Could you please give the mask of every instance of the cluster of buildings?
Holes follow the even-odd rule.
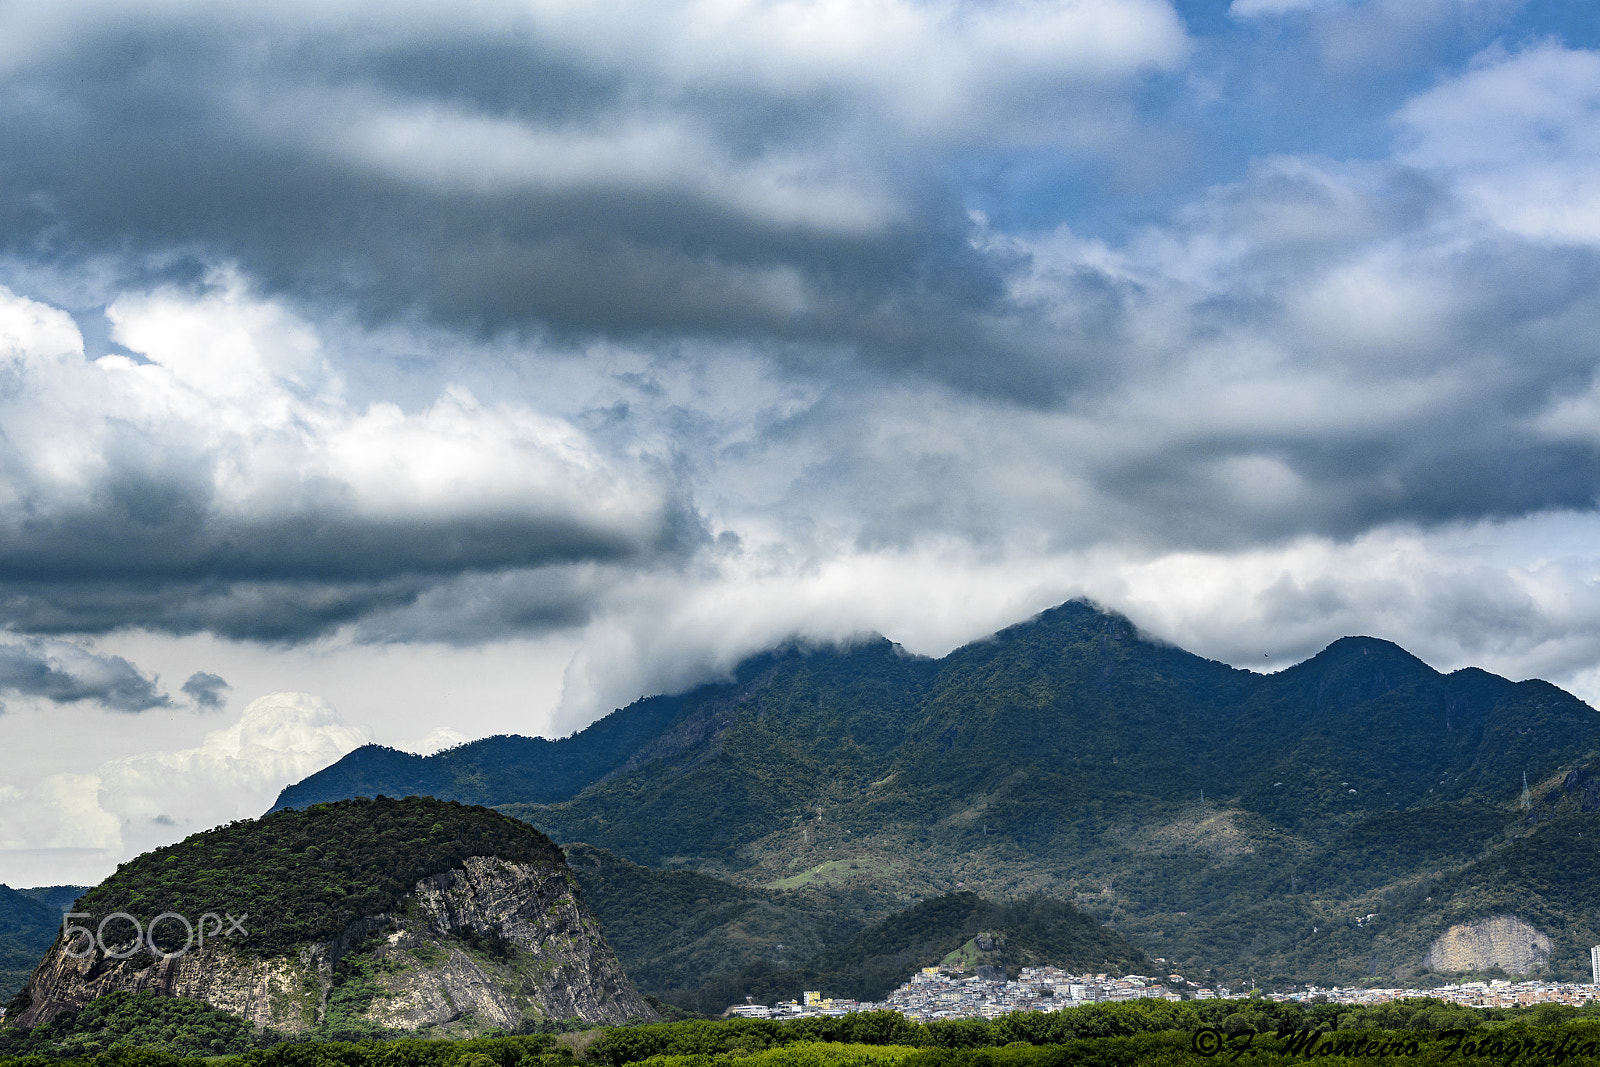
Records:
[[[1121,1001],[1153,997],[1179,1001],[1181,995],[1159,985],[1156,978],[1134,975],[1115,977],[1105,974],[1071,975],[1055,967],[1024,968],[1016,980],[993,979],[977,976],[961,978],[932,966],[921,971],[879,1003],[827,999],[808,991],[801,1002],[792,1001],[768,1007],[761,1005],[738,1005],[730,1008],[728,1014],[764,1018],[797,1018],[812,1015],[843,1015],[853,1011],[893,1010],[917,1021],[956,1018],[991,1018],[1018,1011],[1053,1010],[1095,1002]]]
[[[921,1021],[950,1018],[991,1018],[1017,1011],[1055,1010],[1094,1002],[1121,1001],[1154,997],[1180,1001],[1180,995],[1157,984],[1158,979],[1135,975],[1113,977],[1106,974],[1071,975],[1055,967],[1024,968],[1017,979],[1008,981],[977,977],[959,978],[935,968],[927,968],[893,992],[881,1006]]]
[[[748,1004],[727,1009],[731,1016],[784,1019],[888,1009],[922,1023],[939,1019],[992,1018],[1018,1011],[1050,1011],[1093,1003],[1155,998],[1177,1001],[1185,998],[1157,978],[1144,976],[1072,975],[1053,967],[1023,968],[1017,980],[998,980],[982,977],[959,977],[934,966],[922,970],[880,1002],[829,999],[816,992],[806,992],[801,1001],[790,1001],[771,1006]],[[1369,1005],[1416,997],[1430,997],[1474,1008],[1515,1007],[1551,1003],[1579,1006],[1592,999],[1600,1000],[1600,984],[1495,980],[1429,988],[1308,988],[1305,992],[1267,994],[1273,1001]],[[1231,990],[1220,987],[1191,990],[1193,999],[1227,998]],[[1181,975],[1166,976],[1175,987],[1187,985]]]

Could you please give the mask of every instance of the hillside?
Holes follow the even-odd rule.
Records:
[[[1473,668],[1443,675],[1389,641],[1345,637],[1306,662],[1270,676],[1234,669],[1140,635],[1126,620],[1075,601],[934,661],[910,656],[880,638],[836,649],[789,646],[747,661],[729,682],[635,704],[539,751],[564,753],[562,767],[606,768],[535,795],[487,770],[511,750],[494,738],[416,764],[454,769],[453,785],[566,841],[584,841],[655,869],[699,871],[751,889],[850,891],[902,907],[964,887],[992,900],[1042,894],[1067,900],[1192,976],[1281,981],[1429,980],[1421,963],[1450,925],[1498,914],[1522,915],[1553,940],[1547,973],[1580,978],[1600,930],[1584,908],[1596,861],[1571,843],[1600,829],[1588,768],[1600,751],[1600,715],[1548,682],[1513,682]],[[355,774],[378,758],[370,751],[351,756],[285,792],[279,803],[367,788],[401,792],[413,783]],[[879,920],[888,912],[866,909],[848,921]],[[1523,808],[1524,774],[1533,800]]]
[[[961,891],[901,909],[890,898],[873,898],[866,891],[810,888],[779,890],[745,887],[694,872],[650,870],[591,846],[577,844],[566,848],[569,864],[617,955],[640,989],[676,1006],[713,1015],[751,995],[763,1003],[794,998],[807,988],[832,996],[878,1000],[920,968],[947,961],[1014,972],[1025,965],[1056,964],[1091,971],[1150,973],[1155,966],[1140,950],[1067,903],[1041,899],[995,904]],[[982,951],[972,943],[984,934]]]
[[[61,930],[62,912],[46,901],[39,900],[35,895],[0,884],[0,998],[7,999],[22,987],[43,954]]]
[[[796,967],[854,934],[873,916],[894,910],[894,901],[861,900],[861,894],[839,895],[751,888],[689,871],[659,871],[639,866],[605,851],[579,844],[566,847],[567,858],[587,904],[594,912],[625,969],[642,990],[676,1006],[714,1015],[745,995],[737,979],[748,970]],[[799,987],[785,992],[785,999],[799,995]],[[732,986],[740,987],[728,1000]]]
[[[562,854],[541,832],[491,810],[432,799],[379,797],[280,812],[253,822],[231,823],[142,855],[84,895],[76,907],[88,932],[57,940],[8,1009],[7,1022],[29,1027],[78,1010],[107,994],[148,992],[196,1000],[280,1033],[363,1036],[396,1029],[465,1034],[574,1018],[596,1023],[654,1015],[630,984],[578,894]],[[150,943],[140,944],[135,922],[144,926]]]
[[[981,967],[1013,978],[1023,966],[1057,965],[1076,973],[1152,974],[1156,967],[1142,951],[1067,903],[1040,898],[996,904],[966,890],[925,901],[892,915],[827,950],[798,968],[749,967],[725,985],[727,1003],[738,1003],[744,994],[766,1003],[795,996],[793,989],[816,989],[827,995],[867,1001],[881,1000],[922,967],[943,964],[974,973]]]

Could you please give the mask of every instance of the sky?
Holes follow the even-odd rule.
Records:
[[[1564,0],[604,0],[0,2],[0,881],[15,886],[94,882],[139,851],[268,808],[278,790],[369,740],[423,752],[493,733],[564,735],[644,694],[690,688],[781,640],[839,641],[874,631],[931,656],[1080,595],[1127,615],[1150,635],[1252,670],[1277,670],[1350,633],[1392,639],[1443,671],[1474,664],[1517,679],[1540,676],[1600,703],[1600,11]]]

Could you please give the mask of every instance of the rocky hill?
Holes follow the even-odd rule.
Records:
[[[9,1009],[7,1022],[30,1028],[114,992],[150,992],[200,1001],[281,1033],[355,1037],[395,1029],[453,1035],[524,1028],[554,1019],[614,1024],[655,1015],[631,984],[581,899],[562,854],[538,830],[489,810],[430,799],[381,797],[318,806],[218,828],[131,860],[77,903],[79,932],[58,938]]]
[[[1589,945],[1600,941],[1597,853],[1580,842],[1600,833],[1600,714],[1548,682],[1515,682],[1472,668],[1444,675],[1388,641],[1345,637],[1306,662],[1269,676],[1231,668],[1142,635],[1126,620],[1075,601],[934,661],[909,655],[881,638],[837,648],[790,646],[750,659],[723,683],[638,702],[561,741],[487,739],[426,760],[362,750],[285,791],[278,803],[290,806],[366,791],[410,791],[418,767],[458,795],[528,820],[563,842],[587,842],[654,869],[697,872],[749,888],[855,894],[850,922],[861,928],[913,903],[966,887],[994,900],[1041,894],[1068,900],[1189,976],[1269,982],[1430,981],[1469,956],[1428,952],[1450,927],[1510,915],[1550,939],[1549,957],[1534,973],[1586,977]]]

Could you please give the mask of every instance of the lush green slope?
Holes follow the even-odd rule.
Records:
[[[231,823],[141,855],[84,895],[77,909],[97,919],[119,911],[148,918],[169,910],[196,919],[205,912],[249,916],[247,937],[236,939],[237,948],[265,957],[286,953],[308,942],[329,940],[358,917],[389,912],[426,875],[448,870],[469,856],[492,855],[511,860],[561,862],[561,851],[536,829],[491,810],[428,798],[395,799],[382,797],[313,806],[305,811],[280,811],[253,822]]]
[[[609,943],[637,987],[675,1005],[700,1012],[719,1013],[729,1004],[716,989],[749,967],[792,966],[805,961],[856,931],[874,909],[858,900],[838,901],[821,894],[753,889],[689,871],[662,872],[642,867],[609,853],[580,844],[566,847],[567,861],[579,882],[583,898],[601,924]]]
[[[62,928],[62,912],[50,904],[39,900],[33,894],[16,890],[0,883],[0,1003],[4,1003],[24,985],[40,958]]]
[[[1600,753],[1600,715],[1547,682],[1513,682],[1473,669],[1442,675],[1391,643],[1369,638],[1343,638],[1309,661],[1271,676],[1240,671],[1143,637],[1125,620],[1073,602],[935,661],[910,657],[880,639],[837,650],[790,647],[749,661],[731,682],[636,704],[553,746],[566,754],[560,767],[533,755],[518,773],[529,779],[553,768],[538,793],[489,774],[471,799],[490,802],[566,841],[586,841],[652,867],[714,874],[748,887],[853,892],[906,904],[966,887],[994,900],[1041,893],[1067,899],[1191,975],[1313,981],[1414,977],[1429,940],[1451,923],[1523,906],[1559,944],[1551,968],[1575,978],[1592,932],[1579,916],[1600,876],[1595,851],[1570,846],[1586,833],[1600,840],[1600,785],[1576,783],[1548,817],[1522,809],[1523,776],[1540,799]],[[363,789],[355,758],[318,776],[319,789]],[[443,755],[415,767],[454,767]],[[486,741],[478,760],[506,747]]]

